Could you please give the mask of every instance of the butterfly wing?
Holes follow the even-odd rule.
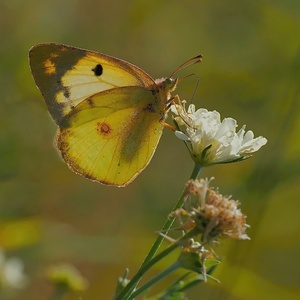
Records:
[[[161,123],[165,116],[165,109],[162,101],[158,98],[156,99],[151,91],[143,87],[123,87],[107,90],[94,95],[81,102],[66,116],[61,124],[57,137],[57,146],[60,150],[63,158],[72,170],[92,180],[111,185],[124,186],[131,182],[148,164],[153,155],[161,135],[163,127]]]
[[[49,111],[55,121],[59,126],[66,115],[75,107],[87,98],[97,93],[118,87],[129,86],[149,87],[155,84],[153,79],[146,73],[132,64],[116,58],[96,52],[95,52],[55,43],[38,44],[30,49],[29,56],[31,71],[36,83],[42,94],[47,105]]]

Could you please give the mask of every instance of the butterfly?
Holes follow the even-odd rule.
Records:
[[[164,127],[164,121],[173,98],[171,94],[175,89],[178,82],[177,78],[172,78],[175,72],[170,77],[155,80],[142,70],[129,62],[101,53],[56,43],[46,43],[33,46],[29,52],[29,57],[31,72],[36,84],[42,95],[53,119],[58,126],[55,143],[63,159],[71,170],[93,181],[108,185],[119,186],[127,186],[148,165],[155,151]],[[188,65],[201,61],[201,54],[182,64],[176,71]]]

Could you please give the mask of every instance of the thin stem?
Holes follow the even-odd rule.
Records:
[[[115,300],[125,300],[130,298],[128,298],[143,276],[145,267],[148,266],[148,262],[152,260],[162,243],[165,238],[159,235],[156,239],[148,254],[145,259],[140,268],[135,275],[124,289]],[[174,217],[168,217],[164,225],[161,230],[161,232],[166,233],[169,231],[173,224],[175,219]],[[172,211],[179,209],[183,205],[186,194],[186,189],[184,189],[183,193],[177,202]],[[201,169],[201,165],[195,164],[194,168],[190,177],[190,179],[197,179],[200,173]]]
[[[66,293],[68,289],[64,286],[66,285],[55,284],[56,288],[54,294],[52,298],[52,300],[59,300],[63,299],[63,297]]]
[[[161,280],[173,272],[181,267],[181,266],[177,260],[176,262],[155,276],[146,283],[143,285],[138,289],[133,292],[129,298],[129,300],[133,299],[140,294],[149,288],[157,282]]]
[[[141,266],[137,273],[135,275],[130,281],[124,289],[115,299],[116,300],[121,300],[130,299],[130,296],[133,290],[140,280],[145,273],[155,264],[167,255],[177,248],[178,244],[173,244],[167,248],[160,253],[152,259]]]
[[[151,249],[150,250],[143,263],[142,266],[154,256],[159,248],[164,239],[162,236],[158,236]],[[161,230],[161,232],[165,233],[166,235],[172,226],[175,219],[176,218],[169,217],[166,221],[164,225]],[[195,164],[193,171],[190,177],[190,179],[194,179],[198,178],[199,175],[201,170],[201,166],[197,164]],[[172,211],[174,211],[181,207],[183,204],[186,193],[186,190],[184,190],[181,196],[176,204],[173,208]]]
[[[199,176],[201,171],[202,166],[198,164],[195,164],[194,168],[190,177],[190,179],[196,180]]]
[[[155,264],[165,257],[169,254],[179,246],[181,241],[184,241],[194,236],[196,231],[194,228],[183,236],[175,243],[171,245],[157,255],[147,262],[141,266],[141,267],[125,288],[115,300],[119,300],[132,299],[132,292],[135,287],[144,274]]]

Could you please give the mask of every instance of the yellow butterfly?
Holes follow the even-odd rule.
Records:
[[[107,185],[126,186],[147,166],[154,153],[162,133],[163,125],[172,98],[171,94],[175,89],[179,79],[170,78],[179,69],[189,64],[201,61],[201,56],[195,57],[183,64],[169,77],[155,80],[142,70],[128,62],[100,53],[55,43],[46,43],[34,46],[30,49],[29,56],[31,71],[37,86],[41,92],[51,115],[59,128],[56,139],[56,145],[70,169],[87,178]]]

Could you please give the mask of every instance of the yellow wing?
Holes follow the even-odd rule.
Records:
[[[148,164],[158,144],[163,128],[161,122],[165,116],[164,103],[159,99],[155,99],[151,91],[142,87],[122,87],[101,92],[89,98],[77,105],[61,124],[57,137],[57,146],[60,150],[62,156],[72,170],[92,180],[111,185],[124,186],[131,182]]]
[[[96,52],[95,52],[55,43],[38,44],[30,49],[29,56],[31,71],[36,83],[42,94],[46,103],[50,113],[57,124],[60,125],[64,117],[75,107],[87,98],[99,92],[122,86],[138,86],[147,88],[155,84],[154,80],[146,73],[132,64],[116,58]]]
[[[162,122],[165,118],[171,92],[175,89],[178,79],[167,78],[154,81],[147,73],[127,62],[104,54],[55,43],[49,43],[33,46],[30,50],[29,55],[31,71],[36,83],[42,94],[51,115],[59,127],[56,142],[58,148],[63,158],[72,170],[92,180],[111,185],[124,186],[133,180],[148,164],[155,151],[163,129]]]

